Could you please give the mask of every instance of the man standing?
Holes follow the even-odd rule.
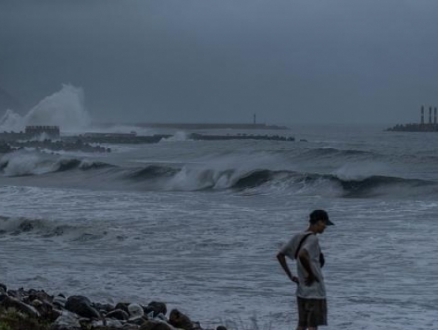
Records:
[[[277,259],[291,281],[297,283],[297,288],[296,292],[299,318],[298,323],[297,330],[315,330],[321,325],[327,325],[327,314],[326,293],[323,276],[321,269],[324,264],[324,258],[320,248],[318,239],[316,235],[323,233],[326,227],[333,224],[329,219],[327,212],[323,210],[314,210],[309,217],[309,226],[306,231],[295,235],[285,246],[283,246],[277,255]],[[297,266],[297,276],[293,275],[286,261],[286,256],[293,260],[296,260]]]

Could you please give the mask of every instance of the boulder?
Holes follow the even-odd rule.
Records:
[[[145,321],[139,330],[175,330],[172,326],[162,321],[156,320],[147,320],[149,321]]]
[[[128,320],[129,318],[129,314],[125,311],[121,309],[116,309],[106,314],[106,318],[110,318],[120,320]]]
[[[153,301],[149,303],[148,306],[144,307],[143,307],[145,315],[151,315],[153,312],[152,317],[156,317],[160,313],[166,316],[167,310],[166,304],[162,302],[157,302]]]
[[[70,296],[67,300],[65,307],[68,311],[78,314],[80,316],[87,318],[100,318],[100,315],[98,311],[93,307],[91,302],[87,297],[81,296]]]
[[[173,309],[170,313],[169,319],[169,323],[174,327],[186,330],[193,330],[193,324],[189,317],[178,310],[177,309]]]

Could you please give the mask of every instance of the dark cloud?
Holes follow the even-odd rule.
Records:
[[[69,1],[0,1],[0,87],[16,98],[27,109],[44,97],[60,89],[63,82],[84,88],[87,107],[98,120],[143,121],[250,121],[254,112],[261,120],[272,123],[321,122],[405,122],[417,120],[420,104],[438,105],[437,95],[438,47],[435,39],[438,31],[438,20],[434,17],[438,4],[433,1],[301,1],[222,0],[213,1],[173,0],[147,1],[131,0]]]

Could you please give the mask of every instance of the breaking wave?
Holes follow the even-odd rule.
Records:
[[[325,174],[303,173],[284,171],[257,170],[242,177],[231,187],[239,190],[254,188],[269,184],[273,184],[286,183],[289,188],[295,188],[304,189],[308,192],[311,187],[315,191],[330,191],[328,192],[338,191],[339,197],[370,197],[387,194],[393,194],[399,191],[409,191],[413,192],[412,189],[425,187],[426,188],[432,187],[438,193],[438,184],[435,182],[424,180],[375,175],[361,179],[343,179],[336,175],[332,174]]]
[[[320,157],[335,158],[340,159],[344,158],[348,159],[352,157],[372,159],[375,159],[383,156],[375,152],[362,150],[352,149],[340,149],[329,147],[326,148],[321,148],[309,149],[300,155],[305,158],[314,157]]]
[[[85,170],[98,169],[110,167],[113,167],[113,165],[98,161],[92,161],[87,159],[65,158],[60,158],[36,152],[18,151],[3,156],[0,160],[0,173],[7,177],[32,176],[50,173],[70,171],[76,169]]]
[[[107,231],[100,231],[99,229],[84,225],[78,225],[60,224],[55,221],[45,219],[18,217],[6,217],[0,216],[0,236],[11,236],[30,235],[45,238],[51,238],[65,236],[68,240],[77,241],[85,241],[99,239],[107,235]]]
[[[62,86],[61,90],[43,99],[23,117],[11,110],[7,110],[0,120],[0,132],[7,131],[12,131],[19,132],[24,130],[26,125],[56,125],[60,127],[63,132],[75,132],[82,131],[90,125],[91,121],[90,117],[84,105],[84,94],[82,89],[67,84]]]
[[[165,166],[150,165],[146,166],[147,167],[132,170],[132,172],[126,175],[126,177],[131,179],[138,180],[145,180],[152,179],[160,177],[171,177],[177,173],[178,169],[173,168]]]
[[[124,178],[144,182],[147,190],[147,182],[154,180],[161,180],[161,186],[153,185],[154,189],[165,190],[189,191],[204,190],[231,190],[238,191],[253,190],[263,192],[274,192],[302,194],[328,195],[341,197],[362,198],[390,194],[398,194],[402,192],[415,194],[419,192],[418,189],[430,189],[438,194],[438,184],[432,181],[377,175],[354,179],[343,178],[335,174],[305,173],[285,170],[275,171],[264,169],[245,171],[234,169],[217,170],[211,169],[196,169],[184,167],[180,169],[154,165],[137,170]]]
[[[62,185],[64,177],[67,183],[75,182],[76,187],[91,188],[96,187],[110,189],[157,191],[224,191],[228,190],[238,192],[246,191],[263,194],[296,194],[353,198],[365,198],[384,195],[390,196],[423,195],[432,196],[438,194],[438,182],[387,175],[387,171],[378,164],[356,163],[345,164],[330,173],[306,172],[299,170],[269,168],[269,164],[258,163],[259,168],[252,167],[247,164],[226,163],[184,165],[178,164],[150,164],[140,167],[129,167],[117,166],[89,159],[68,158],[27,151],[18,151],[3,156],[0,160],[0,176],[8,177],[35,176],[45,175],[44,179],[37,183],[50,185],[52,174],[56,174],[52,181]]]

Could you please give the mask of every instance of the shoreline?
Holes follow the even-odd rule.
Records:
[[[89,330],[93,329],[106,330],[122,329],[127,330],[228,330],[224,326],[218,325],[214,328],[203,328],[199,322],[193,321],[186,315],[175,308],[168,312],[166,303],[157,301],[150,301],[147,306],[132,302],[121,301],[115,304],[93,302],[85,296],[78,295],[66,296],[62,293],[52,295],[42,290],[20,288],[16,290],[7,288],[6,284],[0,283],[0,330]]]

